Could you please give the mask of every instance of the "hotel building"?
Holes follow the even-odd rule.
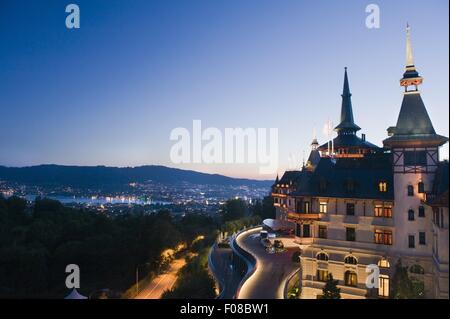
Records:
[[[387,128],[388,135],[381,148],[367,141],[365,135],[358,136],[359,127],[354,120],[347,69],[345,69],[340,122],[335,128],[337,137],[321,146],[313,139],[309,159],[300,171],[286,171],[281,179],[275,181],[272,191],[278,219],[290,222],[295,240],[301,248],[301,298],[316,298],[321,295],[324,282],[330,273],[338,281],[342,298],[384,298],[393,297],[392,281],[397,263],[400,259],[412,279],[423,288],[426,298],[448,298],[448,240],[448,162],[439,160],[439,147],[449,141],[446,137],[436,134],[418,89],[422,79],[414,66],[409,27],[407,27],[406,66],[400,85],[404,88],[403,99],[396,126]],[[378,264],[380,272],[377,288],[368,289],[366,285],[366,265]]]

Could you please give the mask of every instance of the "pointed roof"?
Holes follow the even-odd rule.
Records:
[[[398,135],[413,135],[432,134],[436,134],[434,128],[420,94],[416,93],[417,94],[406,94],[404,95],[396,127],[395,128],[394,133]]]
[[[309,168],[314,169],[317,165],[319,162],[321,157],[319,151],[316,149],[312,150],[311,151],[306,164],[306,168],[309,169]]]
[[[414,63],[410,34],[410,28],[408,24],[407,29],[406,64],[405,73],[400,81],[401,85],[405,87],[405,90],[401,107],[396,126],[388,128],[388,134],[391,136],[382,142],[387,147],[391,147],[395,145],[409,146],[430,145],[438,146],[447,142],[449,139],[436,133],[423,101],[417,87],[422,83],[422,79],[415,68]],[[407,90],[409,85],[414,85],[416,89],[412,91]]]
[[[304,165],[303,169],[312,170],[314,170],[320,160],[320,153],[318,149],[319,145],[318,141],[315,135],[311,144],[311,151],[307,160],[306,165]]]
[[[396,126],[388,128],[388,132],[391,136],[383,141],[383,144],[388,147],[395,145],[408,145],[412,146],[423,145],[441,145],[447,142],[449,139],[436,133],[420,94],[417,90],[412,92],[405,92],[402,103]]]
[[[341,131],[346,132],[355,132],[361,129],[359,126],[354,123],[353,113],[352,106],[350,89],[349,88],[349,84],[347,72],[347,67],[345,67],[344,81],[342,97],[341,114],[340,124],[334,128],[339,134]]]

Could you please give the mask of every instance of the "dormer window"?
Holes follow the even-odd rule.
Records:
[[[379,182],[378,186],[379,192],[387,192],[387,183],[382,181],[380,182]]]
[[[346,188],[348,193],[353,193],[355,190],[355,182],[353,180],[349,179],[350,180],[347,180],[346,184]]]
[[[326,192],[327,186],[327,181],[325,179],[321,179],[319,183],[319,188],[320,192]]]

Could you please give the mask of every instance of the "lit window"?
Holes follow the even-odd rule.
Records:
[[[389,268],[390,266],[390,264],[387,259],[384,258],[382,259],[378,262],[378,266],[381,268]]]
[[[385,297],[385,298],[389,297],[389,276],[385,275],[379,275],[379,282],[378,295],[381,297]]]
[[[425,193],[425,189],[424,184],[423,182],[419,182],[418,185],[418,193]]]
[[[387,192],[387,183],[385,182],[380,182],[378,186],[379,186],[379,191],[382,192]]]
[[[319,209],[320,213],[327,213],[327,202],[320,202],[319,205]]]
[[[389,218],[393,217],[392,216],[392,206],[390,205],[385,205],[383,209],[384,217]]]
[[[375,217],[383,217],[383,205],[375,205],[374,209],[374,213]]]
[[[317,280],[320,281],[324,282],[327,281],[328,277],[328,272],[329,271],[320,269],[318,270],[317,271]]]
[[[388,245],[392,245],[392,231],[386,230],[375,230],[375,243],[378,244]]]
[[[309,214],[310,212],[310,203],[307,201],[305,201],[304,204],[304,211],[302,211],[306,214]]]
[[[353,286],[353,287],[357,286],[357,275],[355,272],[351,271],[346,271],[344,275],[344,281],[346,286]]]

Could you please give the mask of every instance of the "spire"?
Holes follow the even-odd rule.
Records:
[[[318,142],[315,128],[314,127],[313,135],[313,139],[311,145],[312,150],[317,150],[318,146],[319,148],[319,144]]]
[[[407,23],[406,32],[406,62],[405,71],[403,77],[400,81],[401,86],[405,87],[405,92],[418,92],[418,85],[422,84],[423,79],[419,74],[415,67],[413,53],[411,38],[411,27]],[[408,86],[414,86],[415,90],[408,90]]]
[[[414,65],[413,53],[412,49],[411,38],[411,29],[408,23],[407,22],[406,32],[407,36],[406,47],[406,67],[413,67]]]
[[[335,131],[339,134],[344,133],[351,133],[353,134],[361,128],[354,123],[353,113],[352,109],[351,96],[347,72],[347,67],[345,67],[344,80],[343,91],[342,95],[341,117],[339,125],[335,127]]]
[[[448,141],[447,137],[436,134],[435,130],[432,123],[418,89],[418,85],[422,84],[422,77],[420,77],[414,65],[410,32],[410,27],[408,24],[406,30],[407,35],[406,48],[406,66],[404,76],[400,81],[401,86],[405,86],[405,91],[401,107],[396,126],[387,128],[389,137],[383,141],[384,147],[416,147],[437,146],[442,145]],[[415,89],[408,90],[408,86],[414,86]]]

